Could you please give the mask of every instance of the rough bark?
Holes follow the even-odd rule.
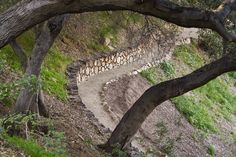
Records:
[[[188,27],[209,28],[217,32],[228,41],[236,41],[236,36],[228,31],[224,26],[224,20],[230,13],[236,9],[236,0],[226,0],[215,10],[208,11],[195,8],[185,7],[180,6],[174,3],[167,0],[85,0],[28,0],[24,0],[0,15],[0,48],[5,45],[13,39],[20,35],[21,33],[37,24],[46,20],[54,16],[67,13],[79,13],[88,12],[116,10],[128,10],[137,12],[146,15],[148,15],[163,19],[163,20],[174,23],[181,26]]]
[[[224,25],[224,21],[230,13],[236,9],[236,0],[226,0],[215,10],[205,10],[187,7],[183,7],[166,0],[42,0],[24,0],[0,15],[0,48],[7,44],[7,43],[21,34],[21,33],[37,24],[57,15],[68,13],[77,13],[116,10],[128,10],[137,12],[146,15],[153,16],[178,25],[186,27],[208,28],[217,32],[226,40],[236,42],[236,35],[228,32]],[[111,150],[113,144],[119,143],[123,148],[132,138],[148,115],[152,112],[155,107],[164,101],[176,96],[180,95],[193,89],[201,86],[223,73],[229,71],[236,70],[236,60],[234,56],[226,55],[221,59],[203,67],[196,71],[184,77],[164,82],[152,87],[142,95],[125,115],[112,134],[105,146],[106,150]],[[29,65],[35,64],[40,66],[28,68],[25,70],[30,74],[38,75],[41,63],[34,59],[29,61]],[[25,90],[21,94],[18,101],[21,102],[32,99],[32,95],[29,90]],[[27,105],[18,104],[16,110],[21,112],[27,110],[29,106]],[[35,50],[40,49],[40,46],[36,46]],[[35,57],[41,59],[35,53]],[[50,44],[46,43],[47,48]]]
[[[131,139],[138,130],[144,121],[153,110],[159,105],[163,102],[169,99],[174,97],[179,96],[189,91],[202,86],[223,73],[236,70],[236,58],[235,54],[227,54],[227,55],[218,60],[213,62],[210,64],[206,65],[199,69],[183,77],[163,82],[152,87],[145,92],[134,104],[125,114],[122,119],[113,132],[110,138],[106,144],[101,147],[105,148],[108,151],[112,151],[112,145],[119,144],[123,148],[129,143]]]
[[[55,39],[60,32],[62,28],[62,25],[64,20],[64,16],[62,15],[63,16],[59,16],[52,19],[47,22],[39,24],[36,28],[36,39],[32,54],[28,62],[28,65],[26,69],[25,75],[29,76],[34,75],[38,78],[40,74],[41,66],[45,57],[53,43]],[[15,112],[19,112],[23,113],[28,112],[30,109],[34,112],[38,112],[42,115],[47,116],[48,114],[46,111],[43,100],[41,90],[35,91],[30,88],[31,87],[25,87],[20,93],[20,94],[17,99],[16,104]]]

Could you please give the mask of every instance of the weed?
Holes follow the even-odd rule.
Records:
[[[215,156],[215,149],[213,145],[210,145],[207,150],[207,153],[211,156]]]
[[[175,74],[175,70],[174,66],[169,62],[165,61],[161,63],[160,64],[161,68],[164,72],[166,76],[166,77],[170,78],[174,76]]]
[[[162,138],[168,131],[167,127],[165,126],[164,122],[159,122],[161,123],[157,123],[156,126],[157,128],[155,132],[160,136],[160,139],[162,139]]]
[[[57,157],[66,157],[67,155],[66,149],[65,138],[64,132],[59,132],[54,130],[50,130],[48,134],[44,136],[43,137],[43,141],[44,147],[55,153]]]
[[[171,154],[172,150],[174,146],[174,142],[176,142],[172,139],[168,138],[165,144],[161,149],[164,153],[169,154],[167,155]]]
[[[119,157],[128,157],[128,153],[127,153],[121,149],[120,145],[118,144],[116,144],[112,146],[113,150],[112,148],[112,153],[110,154],[105,154],[105,157],[110,157],[114,156]]]
[[[150,68],[146,70],[144,70],[140,73],[142,77],[146,78],[148,81],[148,82],[152,84],[152,85],[157,83],[157,76],[158,78],[155,67],[151,68]]]
[[[155,150],[149,148],[146,152],[141,152],[141,157],[143,157],[154,156],[156,152],[155,151]]]

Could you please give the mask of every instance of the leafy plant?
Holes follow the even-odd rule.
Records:
[[[15,100],[19,93],[21,89],[26,88],[30,88],[32,92],[33,91],[36,91],[41,88],[41,82],[36,76],[32,75],[33,76],[26,76],[22,78],[22,79],[7,83],[0,83],[0,101],[4,102],[7,105],[11,105],[14,100]],[[10,103],[7,103],[8,102]]]

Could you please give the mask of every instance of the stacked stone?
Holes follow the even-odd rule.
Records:
[[[78,83],[85,81],[91,76],[93,76],[105,71],[107,71],[118,67],[122,65],[128,64],[140,59],[144,56],[146,52],[143,48],[142,50],[141,44],[139,47],[135,48],[131,48],[127,50],[123,50],[123,51],[111,54],[112,55],[103,56],[99,58],[92,60],[85,61],[85,63],[83,67],[82,65],[78,71],[77,78]]]

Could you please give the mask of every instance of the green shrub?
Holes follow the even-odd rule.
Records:
[[[55,129],[53,129],[53,125],[50,120],[42,117],[40,119],[36,114],[32,114],[28,113],[30,114],[15,114],[5,117],[7,118],[1,119],[1,127],[0,137],[1,137],[10,144],[12,144],[23,151],[30,156],[43,157],[46,155],[58,157],[67,157],[65,137],[64,133],[62,132],[55,131]],[[20,137],[22,137],[26,138],[30,140],[27,140]],[[22,145],[23,142],[27,143],[25,144],[27,145]],[[32,149],[37,149],[35,150],[30,150]],[[32,147],[30,146],[32,143]],[[36,155],[39,154],[39,156]]]
[[[31,76],[26,76],[18,80],[12,82],[6,83],[0,83],[0,101],[1,101],[6,105],[11,105],[15,100],[19,94],[20,90],[24,88],[29,88],[33,91],[35,91],[39,89],[40,87],[41,81],[36,78],[37,77],[33,75]]]

